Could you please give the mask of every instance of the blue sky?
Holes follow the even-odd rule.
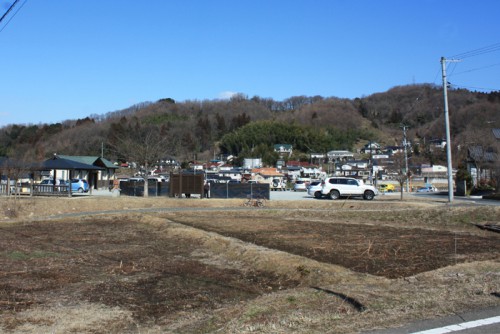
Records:
[[[500,1],[494,0],[421,0],[417,1],[389,0],[307,0],[254,0],[250,1],[200,0],[150,0],[146,1],[112,0],[20,0],[0,26],[0,125],[52,123],[120,110],[141,102],[172,98],[177,101],[216,99],[235,93],[281,100],[298,95],[350,98],[360,97],[387,90],[395,86],[416,83],[430,83],[441,84],[440,59],[496,44],[494,51],[466,58],[462,62],[448,64],[449,82],[473,90],[500,90]],[[0,0],[1,16],[14,1]]]

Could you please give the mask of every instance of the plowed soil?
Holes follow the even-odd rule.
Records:
[[[406,277],[463,262],[494,259],[500,254],[500,239],[498,234],[491,233],[469,234],[420,228],[406,228],[358,223],[334,223],[327,221],[314,221],[272,218],[261,218],[238,216],[237,219],[229,218],[197,217],[189,220],[185,214],[175,220],[179,222],[266,247],[310,258],[322,262],[339,265],[355,271],[390,278]]]
[[[0,239],[0,265],[2,272],[0,279],[0,311],[17,312],[38,305],[51,304],[55,299],[59,301],[73,299],[115,307],[122,307],[131,311],[134,319],[139,322],[168,323],[169,316],[177,312],[201,308],[215,309],[228,302],[236,302],[274,291],[298,286],[298,282],[280,279],[275,273],[250,270],[243,271],[207,265],[191,258],[190,254],[201,247],[195,240],[169,237],[160,232],[163,230],[125,218],[112,220],[97,218],[82,222],[62,221],[46,221],[3,227]]]

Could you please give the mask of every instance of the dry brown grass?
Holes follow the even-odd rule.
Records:
[[[73,213],[120,210],[125,211],[131,211],[135,209],[174,208],[241,208],[244,200],[240,199],[203,199],[193,198],[189,199],[167,198],[150,198],[122,196],[117,198],[111,197],[85,197],[68,198],[30,197],[10,198],[0,196],[0,221],[15,218],[32,218]],[[402,201],[393,197],[379,196],[376,201],[330,201],[326,200],[318,201],[267,201],[267,208],[286,209],[312,209],[353,211],[358,210],[373,211],[404,210],[413,208],[417,209],[442,206],[445,200],[434,200],[430,201],[413,197]]]
[[[389,279],[351,270],[304,256],[263,246],[258,243],[207,230],[207,227],[223,229],[227,233],[241,231],[243,226],[257,233],[265,233],[270,227],[269,222],[279,222],[283,227],[289,222],[303,221],[313,225],[379,226],[391,228],[446,232],[460,236],[491,237],[491,233],[475,228],[470,222],[492,222],[499,216],[499,208],[451,207],[443,201],[406,200],[402,202],[388,198],[375,201],[269,201],[266,209],[242,209],[242,200],[153,199],[119,197],[115,198],[42,198],[0,199],[0,229],[19,232],[19,242],[13,237],[0,248],[0,264],[4,269],[0,274],[0,307],[9,307],[0,314],[0,329],[14,333],[66,332],[97,333],[357,333],[363,330],[398,326],[412,320],[448,314],[472,308],[499,305],[499,299],[491,294],[500,292],[500,265],[498,252],[488,260],[476,258],[435,270],[397,279]],[[174,268],[180,264],[198,277],[205,275],[212,280],[218,272],[232,286],[246,284],[255,292],[251,297],[222,299],[216,304],[203,304],[203,289],[193,296],[200,306],[192,302],[155,318],[137,317],[138,312],[153,306],[137,304],[143,299],[131,299],[126,290],[116,290],[116,284],[134,291],[154,277],[153,268],[165,268],[167,258],[160,253],[164,247],[172,247]],[[44,284],[28,277],[29,273],[44,271],[60,275],[70,275],[71,279],[60,280],[61,289],[40,290]],[[8,287],[33,285],[33,303],[14,305],[17,301],[6,295]],[[107,298],[119,293],[121,302],[99,302],[95,293],[105,288],[114,294],[101,294]],[[364,245],[365,255],[373,255],[376,245],[367,240]],[[35,259],[33,253],[47,247],[44,258]],[[315,243],[315,238],[310,236],[309,240],[292,239],[288,242]],[[12,259],[16,251],[30,257]],[[65,239],[64,225],[73,233]],[[32,244],[26,242],[27,235],[37,241]],[[93,276],[87,278],[88,270],[97,270]],[[149,259],[138,256],[139,252],[150,255]],[[94,228],[116,226],[102,231]],[[163,211],[164,207],[182,211]],[[351,300],[362,304],[362,310]]]

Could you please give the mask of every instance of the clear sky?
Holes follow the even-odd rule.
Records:
[[[236,93],[282,100],[297,95],[352,98],[383,92],[395,86],[416,83],[441,83],[440,59],[491,46],[488,52],[465,58],[461,63],[448,63],[449,82],[473,90],[500,90],[500,1],[496,0],[238,0],[229,1],[223,0],[20,0],[0,25],[0,125],[52,123],[120,110],[141,102],[172,98],[176,101],[218,99]],[[1,16],[15,0],[0,0]]]

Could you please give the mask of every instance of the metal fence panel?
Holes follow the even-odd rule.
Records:
[[[170,183],[168,182],[159,182],[155,180],[149,180],[148,187],[148,192],[149,196],[155,196],[160,197],[160,196],[164,197],[168,197],[169,195],[170,187]]]
[[[121,195],[130,196],[144,196],[144,181],[121,181],[119,185],[121,191],[120,192]],[[159,182],[151,178],[148,182],[148,196],[154,197],[157,196],[162,196],[166,197],[169,196],[169,182]]]
[[[210,183],[210,198],[257,198],[270,199],[270,184],[231,183]],[[203,189],[200,185],[203,185],[202,175],[196,175],[196,178],[190,178],[187,176],[182,176],[182,184],[180,179],[174,179],[174,183],[168,182],[158,182],[155,180],[148,180],[148,195],[152,197],[160,196],[165,197],[172,196],[172,194],[178,194],[187,193],[204,195],[199,192]],[[130,196],[144,196],[144,181],[120,181],[121,195]]]
[[[210,197],[213,198],[261,198],[270,199],[270,184],[234,183],[210,183]]]
[[[144,196],[144,182],[142,181],[121,181],[119,186],[120,188],[120,193],[121,195],[134,196]]]

